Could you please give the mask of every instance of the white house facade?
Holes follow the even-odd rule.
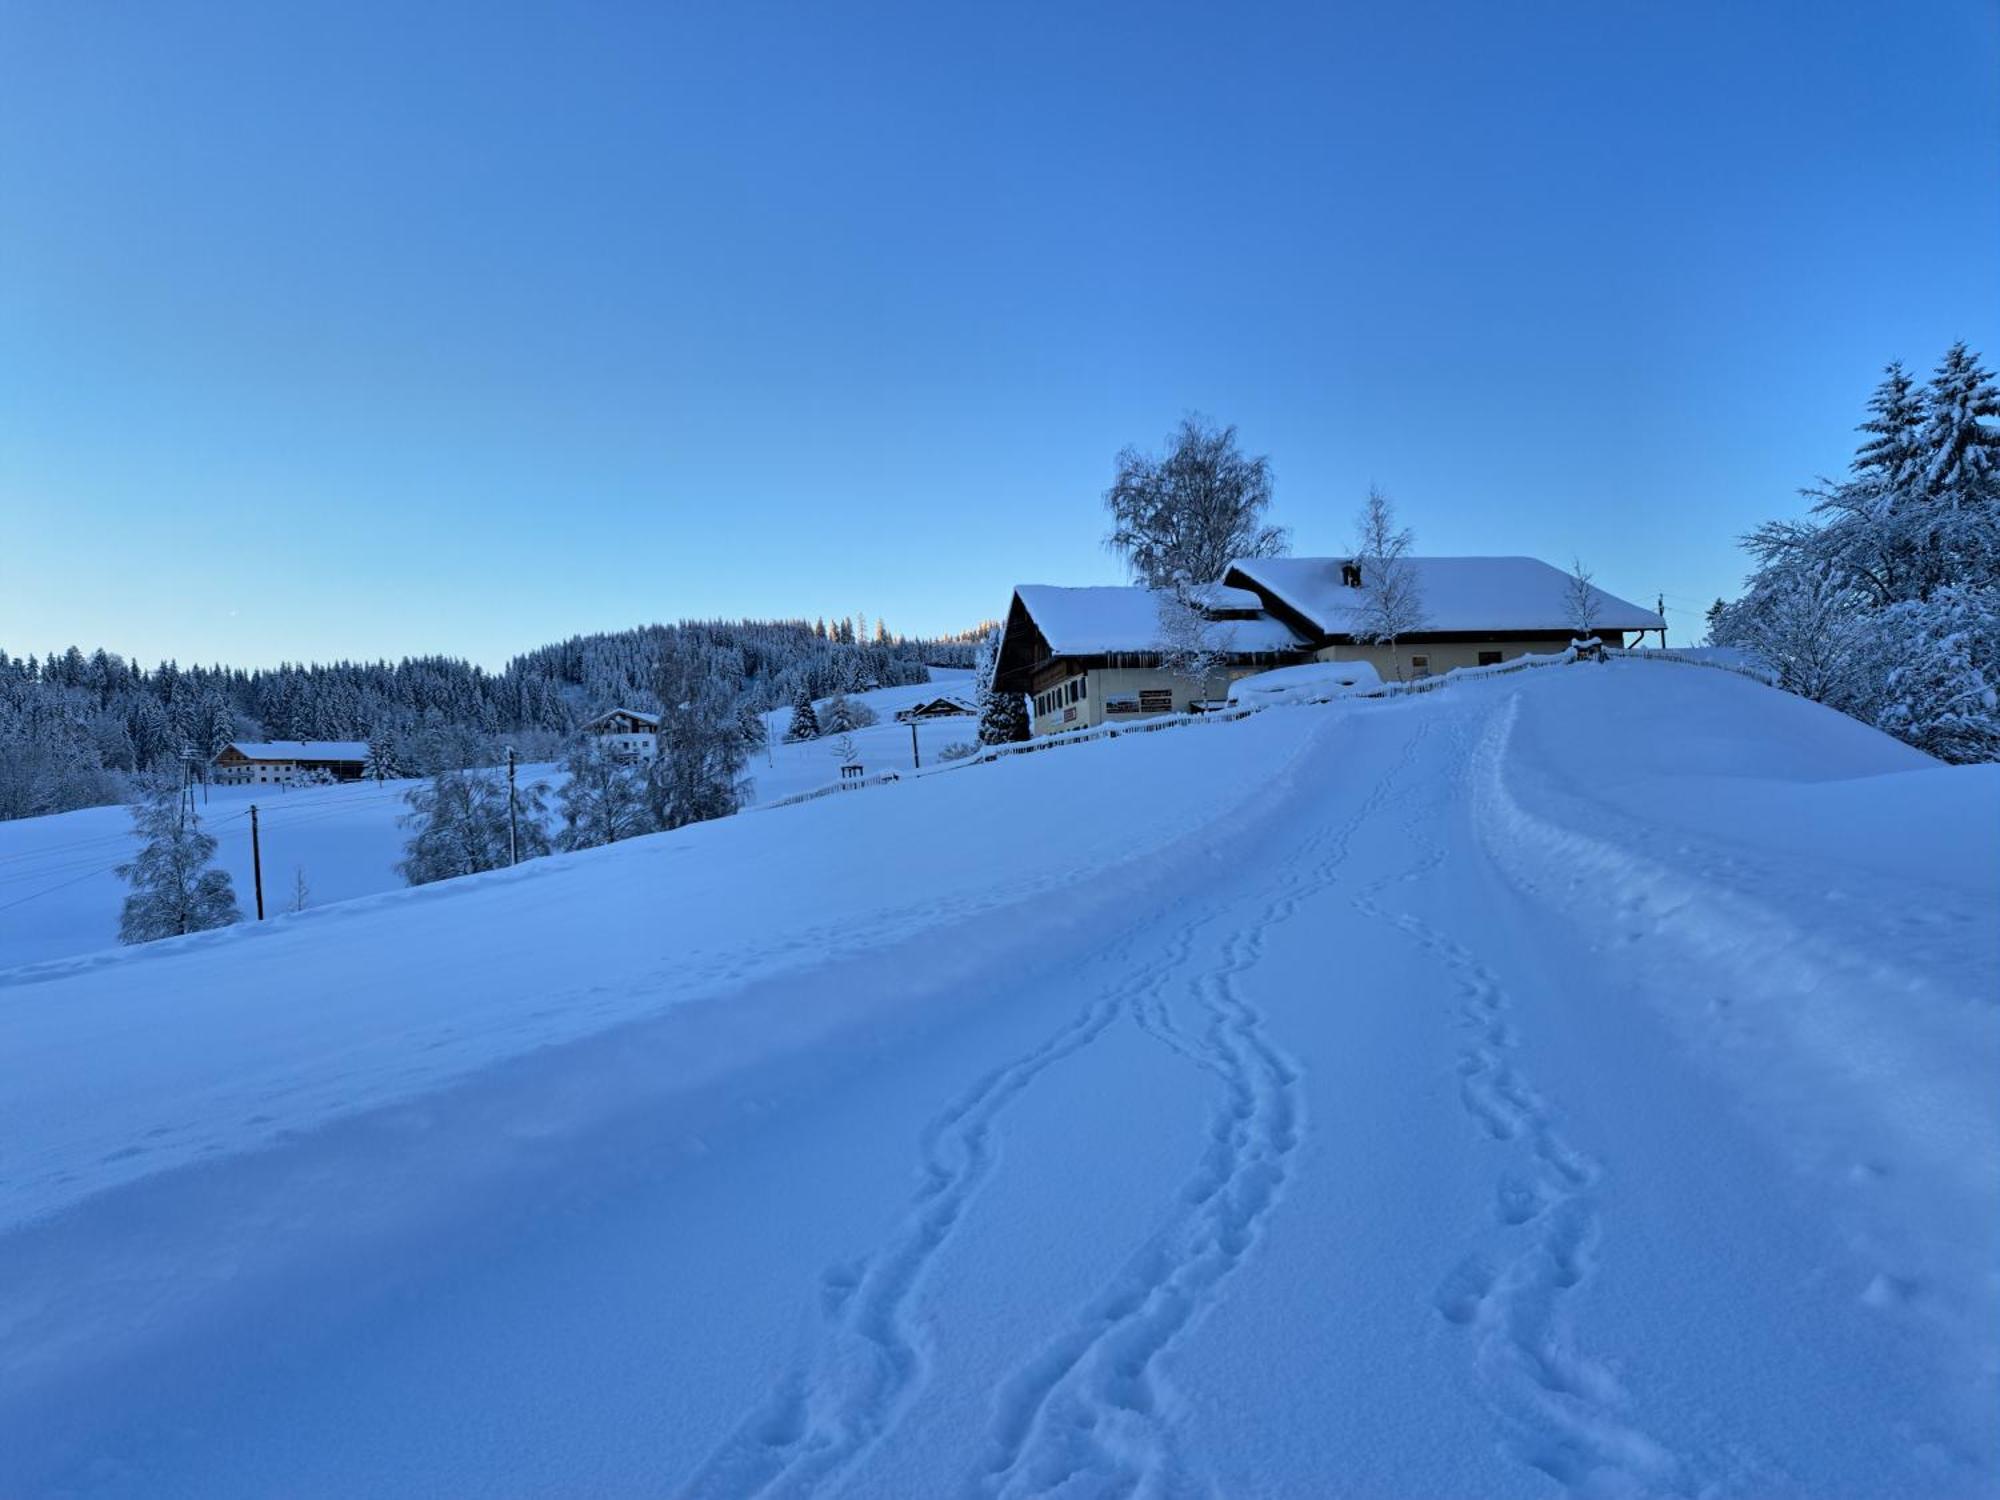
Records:
[[[624,708],[617,708],[602,714],[581,726],[581,732],[599,740],[619,759],[637,763],[651,763],[658,754],[658,716]]]
[[[310,781],[354,781],[364,777],[368,759],[368,744],[360,741],[290,741],[260,742],[233,741],[216,756],[209,776],[214,783],[225,785],[266,784],[294,784]]]

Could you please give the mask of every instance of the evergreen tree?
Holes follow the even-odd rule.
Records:
[[[1952,346],[1938,365],[1927,393],[1928,418],[1924,434],[1928,484],[1932,492],[1962,503],[1995,504],[1993,489],[1996,468],[2000,468],[2000,427],[1989,425],[2000,421],[2000,392],[1978,359],[1961,340]]]
[[[600,739],[587,736],[573,748],[566,762],[568,778],[555,797],[564,823],[558,841],[564,851],[597,847],[649,831],[650,821],[641,774],[614,754]]]
[[[825,712],[820,719],[823,733],[835,735],[849,734],[855,727],[853,708],[843,691],[836,691],[828,701]]]
[[[363,774],[379,782],[398,777],[397,760],[393,739],[384,731],[378,730],[369,736],[367,744],[367,758]]]
[[[793,714],[784,738],[790,744],[817,738],[821,731],[810,690],[802,685],[794,699]]]
[[[728,689],[698,648],[682,642],[665,655],[655,689],[662,706],[656,758],[648,770],[647,798],[655,827],[671,829],[737,812],[744,794],[745,749]]]
[[[1023,695],[997,689],[994,680],[997,664],[998,629],[980,643],[974,665],[978,714],[977,738],[981,746],[990,746],[1023,742],[1030,738],[1031,727]]]
[[[1853,467],[1857,473],[1873,477],[1889,486],[1900,486],[1920,476],[1927,411],[1925,399],[1900,361],[1891,363],[1867,405],[1871,416],[1856,429],[1870,435],[1857,452]]]
[[[198,818],[180,781],[164,776],[152,778],[131,810],[136,832],[143,845],[136,859],[117,868],[132,888],[122,907],[120,941],[133,944],[230,925],[241,920],[228,874],[213,866],[217,840],[200,830]]]

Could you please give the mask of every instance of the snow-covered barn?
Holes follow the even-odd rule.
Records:
[[[211,780],[224,785],[296,782],[309,779],[358,780],[365,774],[369,749],[364,741],[284,741],[262,742],[231,741],[212,762]]]
[[[639,762],[651,762],[657,755],[659,717],[655,715],[627,708],[615,708],[593,718],[581,727],[581,732],[600,739],[617,758]]]
[[[1212,671],[1199,683],[1166,669],[1168,622],[1159,593],[1142,587],[1019,586],[1010,602],[996,657],[995,685],[1027,695],[1033,733],[1042,734],[1173,712],[1223,700],[1234,680],[1276,667],[1314,661],[1367,661],[1385,678],[1436,673],[1562,648],[1577,633],[1571,574],[1529,557],[1420,557],[1407,559],[1421,600],[1422,625],[1399,637],[1397,652],[1368,642],[1361,616],[1370,585],[1361,559],[1329,558],[1240,559],[1217,581],[1192,591],[1199,645],[1212,655]],[[1664,629],[1660,615],[1593,587],[1590,612],[1595,633],[1609,645],[1624,645],[1628,634]]]

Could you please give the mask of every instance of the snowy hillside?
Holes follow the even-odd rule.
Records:
[[[405,884],[395,869],[409,834],[399,823],[408,781],[320,788],[211,787],[200,810],[246,914],[252,910],[252,861],[247,808],[259,804],[268,912],[290,911],[298,875],[303,874],[313,907],[400,888]],[[123,807],[99,807],[47,817],[0,822],[0,969],[89,952],[116,943],[119,910],[127,888],[114,869],[136,851],[129,814]],[[898,709],[943,694],[971,695],[971,672],[933,667],[934,681],[851,695],[878,713],[881,722],[852,734],[857,757],[869,774],[911,767],[910,728],[893,720]],[[781,743],[790,709],[765,716],[775,726],[770,751],[753,756],[745,769],[753,805],[839,781],[839,761],[831,739],[794,745]],[[928,766],[947,745],[974,739],[976,724],[971,719],[948,719],[919,724],[919,747]],[[561,784],[560,766],[528,765],[521,778]]]
[[[1997,768],[1945,768],[1843,717],[1719,670],[1636,662],[1530,670],[1403,700],[1296,707],[1002,760],[267,922],[0,976],[0,1494],[399,1495],[2000,1495],[2000,962]]]

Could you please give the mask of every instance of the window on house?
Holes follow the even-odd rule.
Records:
[[[1498,665],[1502,660],[1502,653],[1498,651],[1479,651],[1477,661],[1480,666]]]
[[[1427,654],[1413,654],[1411,658],[1412,671],[1415,676],[1424,677],[1430,675],[1430,662]]]

